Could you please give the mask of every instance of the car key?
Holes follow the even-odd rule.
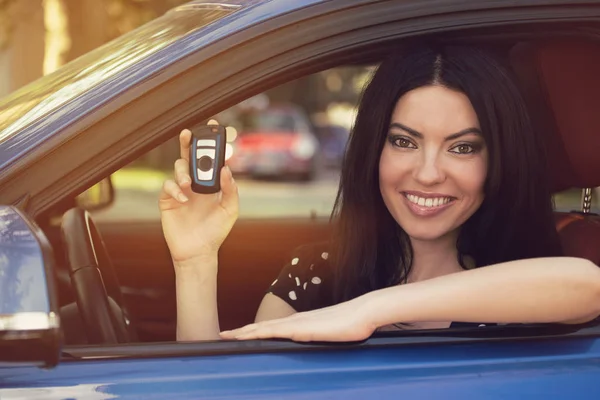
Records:
[[[193,130],[190,147],[190,174],[192,178],[192,182],[191,189],[196,193],[206,194],[220,192],[220,175],[225,159],[226,133],[225,127],[220,125],[205,125]]]

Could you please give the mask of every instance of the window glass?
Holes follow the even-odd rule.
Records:
[[[330,216],[337,191],[341,163],[349,131],[354,119],[360,93],[373,70],[370,65],[333,68],[287,83],[248,99],[214,116],[219,123],[227,127],[227,161],[238,183],[240,198],[240,218],[323,217]],[[157,220],[159,216],[157,200],[164,180],[172,175],[173,162],[179,157],[178,138],[174,137],[112,175],[116,201],[108,208],[93,213],[97,220]]]
[[[556,211],[564,212],[581,211],[582,207],[582,189],[570,189],[565,191],[558,193],[553,196],[554,206]],[[599,187],[592,190],[592,203],[591,212],[600,214],[600,187]]]

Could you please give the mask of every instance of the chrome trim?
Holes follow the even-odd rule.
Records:
[[[5,331],[24,331],[41,330],[58,329],[60,325],[59,316],[53,312],[48,313],[40,312],[20,312],[15,314],[5,315],[0,315],[0,332]]]
[[[591,188],[585,188],[583,189],[582,190],[582,194],[581,211],[585,214],[587,214],[591,212],[592,199],[593,193],[593,189]]]
[[[198,3],[191,3],[178,6],[168,11],[169,13],[174,12],[184,11],[207,10],[214,10],[235,11],[241,9],[242,7],[241,5],[220,3],[202,2]]]

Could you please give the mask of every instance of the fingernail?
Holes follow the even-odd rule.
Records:
[[[180,202],[187,202],[189,199],[182,193],[178,195],[178,198]]]

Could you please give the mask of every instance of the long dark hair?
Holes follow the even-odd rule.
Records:
[[[411,269],[413,253],[408,236],[389,213],[382,199],[379,187],[379,161],[393,110],[400,97],[411,90],[431,84],[438,84],[464,93],[469,99],[477,115],[489,153],[487,180],[484,186],[485,198],[481,206],[460,229],[457,245],[460,264],[465,255],[472,257],[478,267],[518,259],[561,255],[560,243],[553,223],[552,208],[545,157],[540,138],[532,129],[524,101],[507,69],[491,55],[478,48],[458,46],[426,46],[420,45],[396,53],[382,62],[363,93],[354,126],[350,136],[342,170],[339,188],[332,216],[334,222],[332,259],[335,269],[334,302],[341,302],[374,290],[405,282]]]

